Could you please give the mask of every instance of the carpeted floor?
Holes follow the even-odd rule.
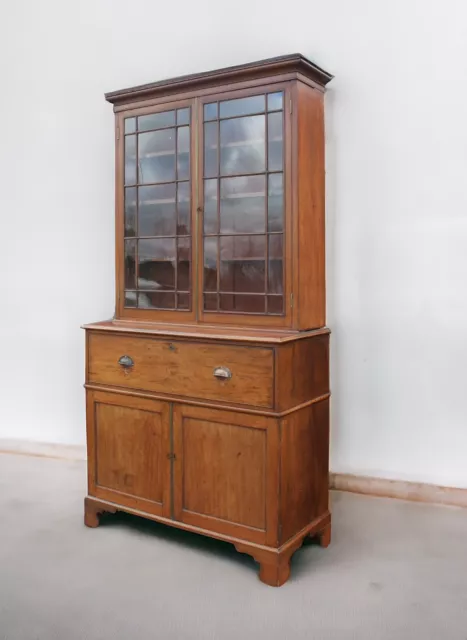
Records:
[[[109,516],[98,529],[86,529],[82,522],[82,503],[85,490],[85,464],[78,462],[0,454],[0,640],[238,640],[398,640],[467,640],[467,510],[432,506],[339,493],[333,495],[333,542],[327,551],[316,546],[305,546],[293,556],[291,580],[279,590],[259,583],[254,560],[237,553],[232,546],[123,515]]]

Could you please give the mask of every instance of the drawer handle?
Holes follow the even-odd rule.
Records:
[[[118,364],[125,368],[129,368],[134,366],[134,362],[132,358],[131,357],[127,355],[122,355],[118,361]]]
[[[213,371],[214,378],[215,377],[219,379],[228,379],[232,378],[232,373],[230,369],[226,367],[216,367]]]

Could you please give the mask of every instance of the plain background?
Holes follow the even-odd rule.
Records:
[[[332,470],[467,487],[467,337],[467,107],[467,8],[463,0],[296,0],[178,1],[131,0],[17,0],[0,4],[0,208],[1,222],[0,333],[2,342],[0,368],[0,437],[80,444],[85,442],[83,323],[112,317],[114,302],[114,143],[112,107],[103,100],[105,91],[298,51],[336,75],[326,96],[328,323],[332,330]]]

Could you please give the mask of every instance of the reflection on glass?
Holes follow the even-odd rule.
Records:
[[[180,182],[177,186],[177,205],[178,213],[177,234],[182,235],[188,235],[190,231],[190,186],[189,182]]]
[[[205,121],[217,119],[217,103],[210,103],[204,105],[204,119]]]
[[[220,290],[226,292],[265,292],[265,236],[226,236],[220,238]]]
[[[140,240],[138,244],[138,287],[142,289],[174,289],[175,285],[175,239],[171,238],[159,238],[157,239]]]
[[[263,112],[265,111],[265,98],[264,94],[259,96],[255,96],[224,101],[220,103],[220,117],[225,118],[235,116],[247,115],[249,114]]]
[[[282,236],[269,236],[269,249],[268,272],[268,291],[271,293],[279,294],[283,293],[283,267],[282,254],[277,258],[278,251],[278,247],[274,246],[273,238],[280,237],[282,240]]]
[[[220,146],[221,150],[220,163],[220,170],[222,175],[257,173],[265,171],[265,116],[260,115],[221,121],[220,126]]]
[[[178,132],[177,149],[177,170],[178,174],[177,176],[178,180],[185,180],[189,178],[189,127],[181,127],[176,131]]]
[[[132,133],[136,132],[136,120],[135,116],[130,118],[126,118],[124,122],[124,128],[125,134]]]
[[[283,258],[283,234],[274,234],[269,236],[269,243],[268,252],[270,257],[277,258]]]
[[[137,305],[137,293],[134,291],[125,291],[124,306],[126,307],[135,308]]]
[[[190,295],[187,293],[178,293],[177,296],[177,307],[178,309],[189,310],[190,306]]]
[[[138,116],[138,127],[139,131],[144,131],[163,128],[173,126],[175,125],[175,111],[166,111],[166,112],[151,114],[143,116]]]
[[[204,310],[207,311],[217,311],[217,294],[207,293],[208,294],[204,294]]]
[[[139,187],[138,226],[139,236],[158,236],[174,235],[176,231],[176,207],[175,203],[176,189],[176,185],[173,183],[163,185]]]
[[[223,311],[250,313],[265,313],[265,296],[257,295],[236,295],[220,294],[220,309]]]
[[[183,291],[188,291],[189,287],[190,256],[190,238],[181,238],[177,240],[177,258],[178,262],[177,271],[177,289]]]
[[[217,291],[217,266],[218,244],[217,238],[209,238],[204,238],[204,291]]]
[[[217,198],[217,179],[204,180],[204,233],[218,233]]]
[[[267,309],[268,313],[273,314],[283,314],[283,296],[267,296]]]
[[[272,93],[267,96],[268,107],[268,111],[282,110],[283,106],[283,92],[275,92],[277,93]]]
[[[269,171],[281,171],[283,167],[283,148],[282,125],[282,112],[268,114],[268,165]]]
[[[136,287],[136,241],[132,239],[133,240],[125,240],[124,245],[124,281],[126,289],[131,289]]]
[[[168,292],[157,292],[149,291],[147,292],[139,292],[138,297],[138,307],[141,308],[168,309],[175,309],[175,294]]]
[[[283,173],[269,175],[268,182],[269,186],[268,191],[268,232],[283,231],[283,209],[284,205],[283,182]]]
[[[178,125],[182,125],[189,124],[190,110],[189,108],[183,108],[177,110],[177,123]]]
[[[249,233],[265,231],[265,176],[225,178],[220,181],[220,221],[222,233]]]
[[[125,201],[124,222],[124,226],[125,230],[124,233],[126,237],[136,236],[136,210],[137,212],[136,201],[137,198],[136,193],[136,187],[125,188]]]
[[[136,184],[136,135],[125,136],[125,184]]]
[[[205,177],[217,176],[218,172],[218,126],[217,122],[209,122],[204,124],[204,173]]]
[[[175,129],[167,129],[163,130],[139,135],[138,146],[139,174],[139,179],[140,183],[150,183],[169,182],[175,180]]]

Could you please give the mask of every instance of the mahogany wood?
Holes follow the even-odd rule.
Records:
[[[124,511],[190,531],[232,542],[239,552],[250,554],[260,564],[259,575],[264,583],[278,587],[290,577],[290,558],[307,537],[316,537],[324,548],[329,544],[331,528],[328,501],[329,416],[329,330],[325,326],[324,227],[324,136],[323,89],[332,76],[298,54],[237,67],[179,78],[107,94],[106,98],[114,104],[116,133],[116,315],[112,320],[86,325],[86,367],[88,494],[85,500],[85,525],[96,528],[101,513]],[[242,234],[251,235],[283,234],[283,314],[277,311],[277,299],[271,300],[273,315],[227,311],[224,306],[211,313],[203,305],[204,179],[203,164],[204,104],[248,98],[283,91],[282,112],[283,131],[274,140],[283,146],[283,228]],[[124,307],[125,162],[131,160],[136,195],[141,187],[138,148],[125,158],[125,119],[138,126],[137,117],[190,107],[190,207],[191,275],[189,279],[190,311]],[[162,241],[156,254],[144,258],[143,287],[169,292],[170,276],[181,268]],[[229,258],[241,261],[231,272],[246,289],[220,289],[220,244],[215,267],[207,266],[207,275],[217,274],[217,295],[258,295],[247,278],[262,271],[254,264],[255,254]],[[175,152],[152,148],[142,161],[155,157],[155,182],[169,167]],[[269,286],[268,272],[280,281],[280,268],[264,262],[264,295],[281,295]],[[163,219],[174,200],[162,195],[149,202]],[[247,203],[259,195],[243,190],[239,195]],[[178,141],[177,124],[168,124],[172,133]],[[240,101],[239,112],[227,117],[245,118]],[[269,160],[259,175],[269,176]],[[220,192],[220,160],[218,155],[218,200]],[[249,297],[239,308],[251,310]],[[190,225],[183,221],[182,235]],[[269,199],[264,220],[268,223]],[[134,285],[139,285],[135,267]],[[265,154],[269,148],[264,135]],[[245,145],[244,136],[236,144]]]

